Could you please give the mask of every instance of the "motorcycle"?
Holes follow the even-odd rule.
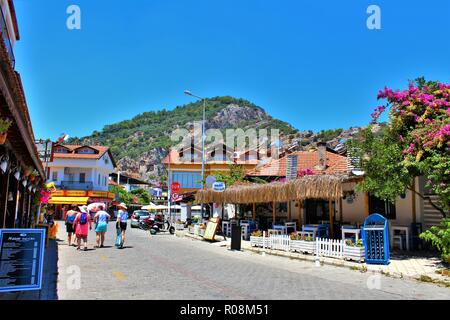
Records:
[[[175,227],[171,224],[169,220],[165,218],[163,214],[156,214],[156,215],[146,218],[140,222],[139,227],[143,230],[147,231],[149,230],[152,235],[156,235],[159,232],[169,232],[170,234],[174,234],[175,232]]]

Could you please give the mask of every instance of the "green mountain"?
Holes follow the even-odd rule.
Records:
[[[160,162],[171,145],[170,136],[171,132],[178,128],[189,128],[189,124],[202,119],[203,101],[198,101],[168,110],[164,109],[157,111],[144,112],[131,119],[105,126],[101,131],[95,131],[89,136],[78,138],[73,138],[68,142],[76,144],[83,143],[109,146],[121,170],[138,176],[142,179],[156,182],[158,176],[164,172]],[[285,136],[297,134],[297,130],[287,123],[271,117],[260,107],[246,100],[225,96],[206,99],[206,129],[214,128],[221,129],[234,128],[279,129],[281,136]]]

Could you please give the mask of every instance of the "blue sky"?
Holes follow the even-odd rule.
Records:
[[[386,85],[403,89],[409,80],[422,75],[426,78],[450,82],[450,0],[413,1],[409,0],[383,1],[379,0],[313,1],[215,0],[42,0],[15,0],[21,39],[15,47],[16,67],[22,77],[36,137],[56,138],[62,131],[72,136],[82,136],[101,129],[104,125],[131,118],[141,112],[173,107],[193,101],[182,93],[185,88],[205,97],[228,95],[247,99],[264,108],[274,117],[287,121],[300,130],[315,130],[368,124],[371,112],[377,106],[376,93]],[[67,8],[71,3],[81,7],[81,30],[68,30],[66,26]],[[381,9],[381,30],[370,30],[366,28],[367,6],[377,4]]]

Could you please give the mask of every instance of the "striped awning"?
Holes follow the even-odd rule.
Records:
[[[83,205],[88,203],[88,201],[89,197],[51,197],[51,198],[48,203],[51,204],[72,204]]]

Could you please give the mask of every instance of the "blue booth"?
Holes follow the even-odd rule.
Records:
[[[380,214],[375,213],[370,215],[366,219],[363,226],[362,230],[362,238],[364,243],[365,249],[365,259],[366,263],[371,264],[389,264],[390,259],[388,220]]]

